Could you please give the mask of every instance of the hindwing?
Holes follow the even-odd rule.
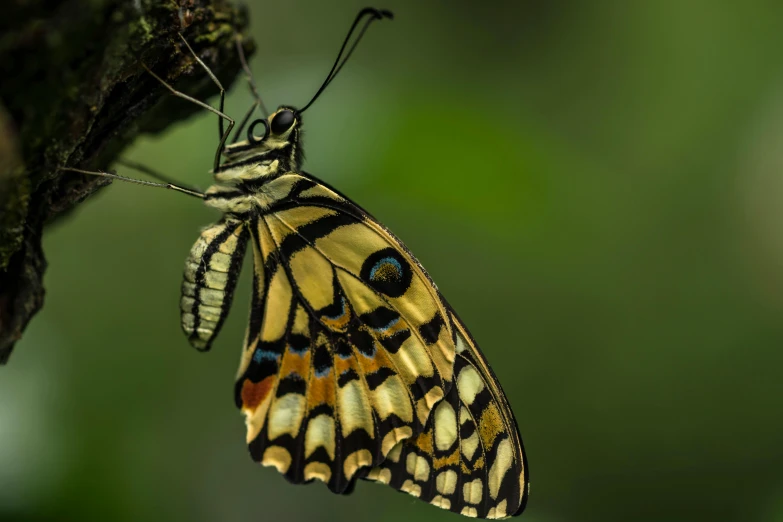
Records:
[[[528,488],[526,460],[517,426],[504,394],[486,361],[464,326],[452,311],[449,318],[455,328],[457,339],[457,356],[455,362],[452,386],[444,399],[435,408],[423,432],[416,437],[399,443],[381,464],[366,473],[365,479],[390,485],[439,507],[472,517],[496,519],[520,514],[525,506]]]
[[[349,492],[358,476],[381,463],[397,444],[423,431],[435,406],[451,388],[456,351],[454,326],[438,291],[422,267],[396,237],[351,202],[317,181],[299,174],[287,174],[267,183],[264,190],[277,197],[248,223],[254,247],[254,288],[249,326],[236,386],[236,403],[246,415],[248,441],[252,457],[266,466],[274,466],[295,484],[320,479],[334,492]]]

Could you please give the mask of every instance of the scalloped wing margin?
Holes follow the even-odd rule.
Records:
[[[404,441],[395,446],[383,463],[366,473],[365,479],[385,484],[419,498],[441,508],[472,517],[491,519],[500,519],[521,514],[526,504],[529,486],[527,462],[516,423],[506,398],[495,376],[467,330],[454,313],[450,310],[450,318],[457,335],[457,352],[452,386],[444,399],[435,408],[423,432],[415,438]]]

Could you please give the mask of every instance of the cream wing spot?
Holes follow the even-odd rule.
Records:
[[[402,450],[402,442],[400,442],[392,448],[392,449],[387,455],[388,460],[394,463],[398,463],[400,459]]]
[[[491,508],[488,513],[487,518],[494,519],[501,519],[507,517],[507,500],[505,499],[498,503],[496,507]]]
[[[457,480],[457,473],[452,470],[446,470],[446,471],[439,473],[436,478],[436,487],[439,492],[444,495],[449,495],[453,494],[456,488]]]
[[[306,465],[304,469],[304,476],[305,480],[318,479],[325,483],[328,483],[331,477],[331,469],[327,464],[320,462],[311,462]]]
[[[413,413],[408,390],[397,375],[392,375],[372,392],[374,399],[375,408],[381,419],[386,419],[393,413],[397,415],[403,422],[410,423],[413,419]]]
[[[475,399],[477,394],[483,390],[484,386],[483,380],[476,370],[471,366],[467,366],[460,371],[457,380],[457,387],[460,399],[464,404],[471,405]]]
[[[421,487],[417,484],[416,484],[411,480],[406,480],[403,484],[400,489],[405,492],[413,496],[418,497],[421,495]]]
[[[280,473],[286,473],[290,467],[291,461],[291,455],[285,448],[278,446],[268,446],[263,454],[262,465],[275,467]]]
[[[473,479],[473,481],[463,484],[463,497],[465,502],[476,505],[480,503],[482,498],[483,488],[482,480],[479,478]]]
[[[431,504],[432,504],[443,509],[447,509],[447,510],[451,508],[451,504],[450,500],[439,495],[437,495],[432,499]]]
[[[392,479],[392,475],[391,470],[385,468],[381,470],[380,471],[378,475],[378,480],[383,483],[388,484],[390,483]]]
[[[417,401],[416,406],[417,415],[422,424],[425,424],[430,412],[435,404],[444,397],[442,388],[435,386],[428,391],[425,396]]]
[[[329,414],[321,414],[309,420],[305,436],[305,456],[306,458],[313,454],[318,447],[324,447],[331,460],[334,460],[335,450],[335,429],[334,420]]]
[[[417,481],[426,481],[429,476],[430,466],[425,458],[414,453],[409,453],[406,460],[406,471]]]
[[[461,450],[464,456],[468,460],[473,460],[474,455],[478,447],[479,441],[478,433],[474,431],[470,436],[461,440]]]
[[[455,412],[451,404],[446,401],[441,401],[435,409],[435,440],[437,449],[441,451],[446,451],[457,441],[457,425]]]
[[[361,467],[372,465],[372,457],[369,451],[365,449],[361,449],[352,453],[345,459],[343,468],[346,478],[350,479]]]
[[[417,455],[414,453],[409,453],[406,458],[406,470],[408,474],[413,475],[415,470],[416,462]]]
[[[470,506],[466,506],[461,510],[460,514],[461,514],[468,517],[475,518],[479,515],[476,508]]]
[[[300,427],[304,411],[305,399],[303,395],[290,393],[278,398],[272,404],[269,414],[268,425],[269,440],[273,440],[281,435],[286,434],[296,437]]]
[[[378,467],[371,470],[368,474],[368,479],[384,484],[390,484],[392,477],[392,473],[390,469]]]
[[[513,449],[509,440],[505,439],[498,444],[496,456],[491,466],[489,473],[489,489],[492,499],[497,498],[502,481],[506,473],[511,467],[513,460]]]
[[[393,428],[390,432],[385,435],[382,444],[382,453],[386,455],[390,452],[397,443],[412,436],[413,432],[409,426],[403,426],[401,427]]]
[[[414,378],[421,376],[428,377],[434,375],[434,368],[431,359],[423,345],[419,343],[418,339],[412,335],[402,345],[397,353],[392,355],[392,359],[397,366],[404,366],[412,371]]]
[[[362,392],[360,381],[354,380],[342,387],[339,391],[339,414],[343,437],[346,437],[356,429],[363,429],[370,435],[374,434],[372,417],[367,399]]]

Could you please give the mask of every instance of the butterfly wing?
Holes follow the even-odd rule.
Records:
[[[518,515],[524,510],[528,492],[527,463],[516,423],[503,391],[482,354],[464,326],[451,311],[449,317],[457,336],[457,349],[452,386],[444,399],[435,408],[424,431],[415,438],[400,442],[380,465],[370,470],[364,478],[389,485],[445,509],[468,516],[495,519]]]
[[[275,467],[295,484],[320,479],[334,492],[349,492],[360,472],[383,461],[396,444],[423,431],[434,406],[444,397],[451,383],[456,350],[454,330],[447,310],[428,274],[396,237],[351,202],[315,180],[299,174],[286,174],[266,184],[263,192],[271,203],[248,224],[254,247],[254,292],[249,326],[236,386],[236,403],[246,415],[248,441],[252,457],[264,465]]]

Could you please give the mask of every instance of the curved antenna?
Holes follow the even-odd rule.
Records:
[[[385,18],[393,19],[393,13],[385,9],[365,8],[359,12],[350,29],[344,41],[336,59],[326,79],[311,100],[301,109],[297,112],[302,113],[313,104],[313,102],[317,99],[336,76],[350,57],[369,26],[373,21]],[[365,23],[354,42],[346,54],[344,59],[340,60],[356,28],[362,19],[367,15],[371,16]]]

